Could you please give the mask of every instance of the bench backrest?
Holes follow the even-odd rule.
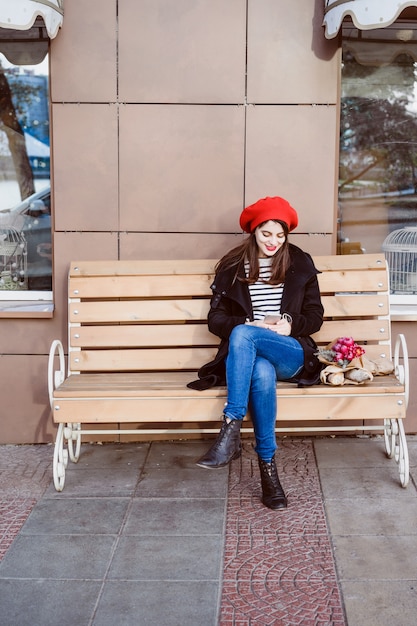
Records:
[[[68,288],[69,308],[69,373],[129,371],[195,370],[214,357],[219,340],[207,330],[207,320],[215,260],[165,260],[161,261],[84,261],[71,263]],[[315,338],[319,345],[325,345],[339,336],[352,336],[359,344],[366,344],[366,353],[370,358],[381,355],[391,357],[391,346],[389,308],[389,278],[384,254],[318,256],[313,258],[320,271],[319,280],[325,314],[325,322]]]

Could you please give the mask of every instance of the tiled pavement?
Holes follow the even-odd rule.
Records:
[[[382,438],[283,438],[277,457],[281,478],[289,499],[289,509],[273,513],[260,504],[260,484],[256,458],[248,440],[241,460],[234,461],[230,470],[208,471],[194,466],[193,462],[208,445],[200,442],[174,443],[84,445],[79,463],[69,465],[64,492],[57,494],[51,481],[52,446],[0,446],[0,626],[148,626],[293,626],[414,626],[417,622],[417,496],[417,437],[408,437],[412,478],[407,489],[400,488],[395,461],[385,459]]]

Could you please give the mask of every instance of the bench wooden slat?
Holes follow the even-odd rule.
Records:
[[[217,348],[189,347],[190,348],[160,349],[120,350],[116,349],[108,350],[92,350],[74,351],[70,353],[70,367],[72,371],[125,371],[150,370],[159,371],[178,369],[198,369],[200,365],[213,359],[216,353]]]
[[[354,337],[356,342],[360,343],[369,342],[381,342],[390,340],[390,328],[388,320],[351,320],[349,327],[348,336]],[[346,320],[338,320],[334,321],[327,321],[317,333],[312,336],[318,344],[327,343],[341,336],[346,336]]]
[[[149,396],[184,397],[224,397],[226,393],[226,387],[222,386],[199,391],[186,387],[187,383],[197,378],[197,371],[176,371],[159,373],[157,377],[154,372],[142,372],[112,373],[73,375],[69,376],[55,391],[55,397],[60,398],[114,397],[145,397]],[[313,397],[328,396],[335,397],[344,396],[351,397],[357,395],[385,395],[389,393],[403,393],[404,387],[394,375],[375,377],[371,385],[346,385],[342,387],[336,387],[321,385],[312,387],[300,388],[293,384],[282,381],[277,383],[277,388],[281,396],[300,396]]]
[[[161,320],[181,321],[186,320],[206,320],[209,308],[209,298],[204,299],[186,300],[145,300],[113,301],[71,302],[70,307],[70,320],[77,323],[108,322],[141,322]],[[388,315],[389,299],[385,295],[377,296],[337,295],[339,296],[323,296],[322,300],[325,311],[325,317],[340,317],[344,318]]]
[[[207,312],[207,302],[201,299],[189,300],[149,300],[109,301],[99,301],[71,302],[69,308],[69,316],[70,322],[81,323],[150,322],[159,320],[163,321],[206,320]]]
[[[208,362],[214,358],[217,348],[215,347],[163,348],[141,349],[130,349],[71,350],[70,355],[70,367],[71,371],[89,372],[138,371],[150,370],[154,371],[179,370],[184,369],[188,370],[198,368],[204,363]],[[366,352],[369,358],[375,358],[382,355],[389,359],[390,347],[388,342],[384,347],[379,344],[365,346]],[[325,344],[333,339],[326,340]]]
[[[388,287],[388,279],[386,270],[385,269],[370,271],[359,271],[349,272],[345,271],[333,272],[325,272],[318,275],[318,279],[321,293],[349,292],[379,292],[386,291]]]
[[[389,298],[386,294],[372,295],[362,295],[351,294],[347,295],[333,295],[322,296],[322,302],[324,309],[324,317],[339,318],[366,317],[375,316],[379,317],[384,316],[388,317],[389,313]]]
[[[208,274],[204,275],[171,275],[167,276],[159,275],[153,276],[150,280],[149,276],[99,276],[92,279],[85,276],[71,278],[69,297],[77,298],[100,298],[100,299],[121,297],[126,298],[141,298],[166,297],[173,296],[177,298],[183,296],[208,296],[213,275]]]
[[[209,307],[208,299],[182,300],[158,300],[100,301],[70,302],[70,321],[75,323],[132,322],[141,322],[170,320],[174,321],[191,320],[206,320]],[[323,296],[323,304],[326,317],[343,317],[348,318],[361,316],[382,315],[387,315],[388,299],[384,296],[364,296],[341,295],[337,296]]]
[[[210,285],[213,279],[213,275],[198,275],[153,276],[151,280],[149,276],[101,276],[92,278],[82,277],[71,278],[69,296],[75,298],[136,298],[195,296],[208,296]],[[387,289],[387,278],[385,269],[357,271],[346,272],[342,270],[337,272],[326,271],[318,277],[321,290],[324,293],[342,291],[359,291],[380,292]]]
[[[206,324],[181,324],[157,325],[142,324],[114,326],[116,325],[83,326],[71,328],[70,333],[71,344],[75,347],[93,348],[112,347],[126,347],[177,346],[218,345],[219,339],[209,332]]]
[[[85,386],[81,389],[63,389],[56,393],[54,417],[56,422],[66,422],[72,420],[82,423],[107,423],[136,421],[145,423],[162,421],[184,423],[188,421],[207,422],[219,419],[226,394],[225,388],[217,388],[204,392],[200,392],[183,387],[177,388],[168,385],[152,388],[139,382],[135,388],[127,388],[109,384],[103,388],[100,384],[98,388]],[[333,420],[378,420],[395,417],[402,420],[405,416],[405,406],[397,401],[402,397],[403,388],[394,377],[380,377],[370,386],[319,387],[299,389],[293,385],[282,383],[278,384],[280,403],[280,421],[293,420],[295,413],[304,421]]]
[[[314,256],[314,261],[317,268],[321,271],[334,271],[358,269],[362,271],[367,270],[380,269],[386,267],[386,260],[384,255],[381,251],[380,253],[371,253],[363,255],[332,255]]]
[[[217,346],[220,340],[209,331],[206,324],[196,324],[136,325],[104,325],[72,327],[70,331],[71,345],[75,347],[92,348],[100,348],[111,347],[120,348],[155,347],[164,346],[168,347],[191,346]],[[351,325],[351,331],[354,335],[357,342],[365,342],[389,340],[389,324],[387,320],[352,320]],[[346,332],[346,320],[335,320],[326,322],[320,331],[313,336],[318,344],[326,344]]]
[[[77,261],[71,262],[69,276],[85,276],[144,275],[150,276],[176,274],[204,274],[213,272],[218,259],[205,259],[189,260],[176,259],[172,260],[131,260]],[[337,271],[345,269],[378,269],[385,267],[386,261],[383,253],[372,253],[364,255],[332,255],[314,256],[315,264],[320,271]]]
[[[57,399],[54,404],[60,408],[54,411],[55,422],[103,423],[126,422],[136,422],[151,423],[158,422],[169,423],[176,422],[180,431],[182,424],[189,421],[205,423],[219,420],[224,404],[224,398],[214,398],[202,396],[193,398],[179,398],[143,397],[139,399],[123,399],[119,397],[111,399],[79,399],[75,402],[68,400],[64,401]],[[400,419],[405,418],[405,411],[398,406],[398,397],[387,391],[386,395],[317,397],[313,402],[311,397],[299,395],[291,397],[280,395],[280,421],[294,421],[293,414],[299,414],[302,421],[322,421],[367,420]]]
[[[198,275],[202,274],[213,273],[216,264],[218,259],[212,260],[208,259],[186,260],[177,259],[173,260],[125,260],[83,261],[71,262],[70,267],[69,276],[111,276],[124,275],[131,276],[144,275],[148,276],[180,274],[181,275],[194,274]]]
[[[56,401],[59,411],[55,411],[55,422],[106,423],[140,421],[144,423],[161,422],[165,423],[176,422],[179,428],[188,421],[205,423],[219,420],[224,404],[224,398],[210,398],[202,397],[193,399],[167,398],[141,398],[140,400],[116,398],[107,400],[79,400],[75,403]],[[309,398],[301,396],[295,397],[280,396],[280,421],[293,421],[293,415],[298,412],[303,416],[299,419],[312,422],[324,420],[329,421],[362,420],[404,419],[405,413],[399,409],[396,396],[389,394],[381,397],[369,396],[359,396],[331,398],[330,397],[316,398],[313,403]]]

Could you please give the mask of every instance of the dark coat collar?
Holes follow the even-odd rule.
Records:
[[[320,273],[315,267],[311,256],[293,244],[289,244],[291,263],[286,275],[283,297],[283,305],[292,298],[293,294],[304,286],[307,281],[313,276]],[[237,267],[219,271],[211,287],[213,291],[238,302],[249,316],[252,314],[252,308],[248,287],[237,278],[240,277],[245,278],[244,264],[243,262]]]

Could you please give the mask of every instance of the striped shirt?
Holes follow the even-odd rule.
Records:
[[[254,283],[249,285],[249,291],[253,308],[254,320],[263,320],[267,313],[276,315],[280,313],[282,296],[284,284],[272,285],[265,283],[271,276],[271,270],[272,258],[259,258],[259,275],[258,280]],[[249,263],[245,263],[245,271],[247,277],[249,272]]]

